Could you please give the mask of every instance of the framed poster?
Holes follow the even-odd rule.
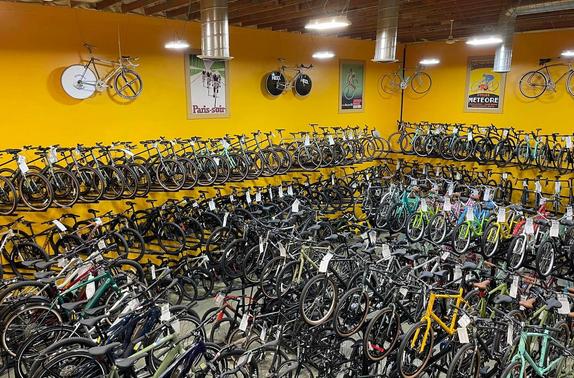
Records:
[[[503,106],[506,74],[492,71],[493,67],[494,57],[489,55],[488,57],[470,57],[467,66],[467,77],[465,91],[465,112],[471,112],[502,113]]]
[[[364,111],[364,80],[365,70],[363,61],[349,60],[340,60],[340,67],[339,90],[339,112],[360,112]]]
[[[199,58],[200,52],[196,52],[186,56],[186,77],[187,105],[188,119],[229,117],[229,82],[228,61],[212,60],[203,59]]]

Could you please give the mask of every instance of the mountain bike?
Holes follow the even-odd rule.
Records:
[[[132,70],[138,66],[135,62],[139,59],[129,56],[121,56],[116,60],[106,60],[93,55],[94,46],[87,44],[83,44],[89,53],[89,59],[86,64],[77,64],[69,66],[62,72],[61,79],[61,84],[64,90],[70,97],[81,100],[91,97],[96,92],[102,92],[113,85],[114,90],[117,95],[127,100],[134,100],[140,95],[143,88],[143,83],[141,78],[137,72]],[[97,69],[98,65],[111,67],[110,71],[102,77]]]

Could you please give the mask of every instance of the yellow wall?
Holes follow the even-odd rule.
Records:
[[[383,129],[398,119],[399,98],[383,99],[377,94],[376,85],[367,85],[365,100],[366,112],[340,115],[337,110],[338,78],[338,60],[312,61],[311,52],[321,48],[332,49],[339,58],[367,60],[366,83],[375,83],[388,66],[370,63],[374,50],[374,42],[320,37],[231,27],[230,43],[233,59],[230,66],[230,94],[231,118],[187,121],[183,53],[164,50],[163,44],[184,30],[184,22],[132,15],[124,15],[58,7],[0,2],[0,103],[3,137],[0,147],[16,147],[26,144],[68,144],[119,140],[140,140],[153,137],[218,136],[225,134],[277,128],[300,129],[313,122],[329,125],[366,124]],[[98,47],[97,54],[112,58],[117,54],[117,38],[118,28],[121,35],[123,53],[140,57],[141,65],[138,69],[144,81],[144,90],[140,98],[128,105],[117,104],[105,93],[83,101],[70,100],[60,88],[59,75],[64,67],[79,62],[85,40]],[[260,87],[263,74],[278,67],[277,57],[287,58],[290,64],[313,63],[315,67],[310,74],[315,85],[309,98],[299,99],[289,92],[276,100],[263,97]],[[195,49],[200,46],[200,24],[189,22],[185,28],[185,35]]]
[[[572,132],[570,121],[574,116],[574,98],[567,93],[563,81],[558,86],[558,92],[554,95],[545,94],[538,100],[528,100],[521,95],[518,88],[519,79],[526,72],[537,68],[539,58],[558,57],[563,50],[574,48],[574,30],[554,31],[516,34],[514,38],[514,49],[511,73],[507,75],[503,114],[466,113],[463,108],[466,79],[467,60],[469,56],[477,56],[494,55],[494,48],[479,48],[468,46],[462,41],[452,45],[440,42],[407,45],[407,65],[413,67],[423,57],[438,57],[441,61],[440,65],[427,69],[433,80],[432,88],[428,94],[417,98],[406,92],[404,106],[404,119],[411,121],[457,122],[487,124],[493,123],[497,126],[512,126],[516,128],[529,130],[540,127],[547,132]]]

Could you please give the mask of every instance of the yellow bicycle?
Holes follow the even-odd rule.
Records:
[[[421,321],[412,326],[406,333],[400,345],[397,358],[400,373],[403,378],[413,378],[419,376],[429,364],[435,344],[439,344],[446,338],[453,335],[457,332],[457,323],[460,306],[465,302],[463,295],[463,289],[461,288],[457,291],[447,291],[447,293],[439,294],[431,292],[426,309]],[[450,320],[443,321],[440,316],[436,314],[434,309],[436,300],[455,301],[454,309],[452,312]],[[432,358],[436,362],[449,352],[451,348],[441,348],[439,352]],[[442,329],[445,332],[437,337],[433,328],[433,323]],[[448,312],[440,315],[449,316]]]

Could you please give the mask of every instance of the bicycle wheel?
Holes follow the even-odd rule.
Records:
[[[447,233],[447,222],[446,217],[443,212],[438,214],[434,215],[429,222],[428,231],[429,238],[433,243],[438,244],[442,244],[446,237]]]
[[[0,176],[0,215],[9,215],[13,213],[16,209],[18,200],[18,195],[16,189],[10,180],[6,177]]]
[[[127,165],[135,172],[137,179],[137,190],[134,196],[141,197],[146,197],[149,192],[151,188],[151,176],[148,170],[144,165],[140,164],[132,164]]]
[[[392,205],[388,212],[387,217],[387,225],[390,231],[394,233],[401,231],[404,227],[406,222],[407,216],[407,210],[403,204],[399,202]]]
[[[302,146],[297,149],[296,153],[298,165],[303,169],[307,171],[313,171],[317,169],[321,165],[322,157],[320,149],[314,144],[311,144],[307,146]]]
[[[141,260],[145,252],[146,247],[145,242],[141,234],[136,230],[128,227],[124,227],[118,231],[119,233],[124,239],[128,247],[127,255],[121,257],[137,261]]]
[[[333,315],[337,301],[338,293],[338,289],[335,283],[325,274],[319,274],[311,279],[305,286],[301,294],[301,298],[299,302],[299,309],[304,321],[308,324],[315,326],[325,322]]]
[[[103,176],[98,171],[91,167],[85,166],[81,166],[73,169],[72,172],[75,176],[79,185],[79,199],[84,202],[95,202],[101,199],[105,190],[105,181]]]
[[[262,292],[265,296],[271,299],[276,299],[279,297],[279,293],[277,291],[277,283],[279,274],[282,270],[285,263],[286,258],[281,256],[277,256],[267,263],[263,268],[260,275],[259,281],[259,285]]]
[[[480,373],[481,359],[479,350],[475,345],[468,343],[470,344],[465,344],[460,348],[451,361],[447,374],[447,378],[480,378]]]
[[[401,332],[400,318],[397,312],[390,308],[384,308],[377,313],[369,322],[364,334],[363,341],[363,347],[364,353],[369,360],[374,361],[379,361],[384,359],[394,348]]]
[[[276,374],[278,378],[314,378],[313,370],[304,363],[294,360],[287,360],[280,365]]]
[[[470,224],[467,222],[462,222],[455,227],[452,233],[452,245],[455,251],[461,254],[467,251],[470,245],[471,240],[472,236],[472,230]]]
[[[525,365],[521,375],[521,370],[523,369],[521,361],[515,361],[506,367],[501,374],[501,378],[524,378],[531,377],[531,370],[528,364]]]
[[[130,69],[126,68],[122,68],[122,69],[114,78],[113,86],[116,94],[125,99],[129,100],[133,100],[138,97],[141,93],[143,89],[143,83],[138,73]]]
[[[566,88],[568,92],[571,96],[574,96],[574,71],[571,71],[567,78],[566,83]]]
[[[168,222],[161,225],[157,233],[158,242],[163,251],[167,253],[173,254],[177,254],[182,251],[185,247],[186,243],[186,239],[184,231],[176,224],[172,222]]]
[[[103,198],[109,200],[115,200],[120,199],[125,189],[125,180],[121,172],[115,167],[109,165],[99,166],[99,171],[102,177],[104,178],[105,188],[103,195]]]
[[[496,255],[498,248],[500,240],[500,234],[501,228],[498,223],[493,223],[488,225],[484,233],[481,238],[481,248],[482,254],[486,257],[490,258]]]
[[[524,168],[530,163],[531,155],[529,142],[523,141],[522,141],[517,145],[515,154],[517,162],[523,168]]]
[[[384,74],[379,80],[379,88],[385,93],[392,95],[400,90],[400,77],[396,74]]]
[[[347,337],[359,331],[359,330],[364,323],[369,311],[369,297],[366,291],[358,287],[348,291],[340,298],[335,311],[335,329],[338,335],[342,337]]]
[[[417,377],[424,371],[431,356],[434,346],[434,331],[430,327],[424,348],[422,344],[425,332],[428,326],[427,322],[419,322],[411,327],[404,336],[398,350],[397,358],[398,369],[403,378],[413,378]]]
[[[510,268],[514,269],[518,269],[523,265],[526,255],[526,246],[527,242],[525,237],[527,236],[521,235],[513,238],[508,248],[507,257],[507,262]]]
[[[556,252],[555,253],[554,242],[551,240],[544,240],[539,246],[536,253],[536,268],[538,272],[541,276],[545,277],[549,276],[552,272],[554,267]]]
[[[198,184],[202,186],[210,186],[214,184],[217,180],[218,172],[218,166],[214,159],[210,156],[198,156],[196,164],[198,168]]]
[[[155,170],[156,180],[164,190],[169,191],[177,191],[181,189],[185,183],[186,178],[185,169],[178,161],[171,159],[164,159],[155,166]]]
[[[423,237],[425,233],[425,222],[422,215],[417,212],[410,214],[406,222],[406,235],[408,240],[414,243],[420,241]]]
[[[545,75],[538,71],[530,71],[522,76],[519,82],[519,88],[522,95],[528,98],[537,98],[545,92],[548,87],[548,81]]]
[[[49,259],[47,254],[40,246],[35,243],[31,242],[19,242],[14,245],[8,256],[8,260],[9,264],[13,271],[16,276],[21,277],[22,275],[20,271],[24,269],[30,269],[21,264],[24,261],[32,261],[39,260],[48,261]]]
[[[50,183],[46,177],[38,173],[29,171],[20,178],[18,186],[20,197],[26,206],[35,211],[42,211],[47,209],[52,204],[53,198],[53,190]]]
[[[432,80],[429,74],[425,72],[420,71],[415,73],[411,80],[411,87],[414,92],[418,94],[424,94],[428,92],[431,88],[432,84]]]
[[[48,179],[53,191],[53,201],[57,206],[64,207],[71,207],[76,203],[79,198],[80,190],[79,183],[75,176],[67,170],[55,168],[51,170],[47,170],[43,173]]]
[[[127,165],[116,165],[116,168],[121,172],[124,179],[124,191],[122,195],[123,198],[134,198],[138,190],[139,178],[136,172],[132,168],[131,166]]]
[[[110,369],[103,364],[97,357],[93,356],[85,349],[76,349],[78,350],[64,351],[56,355],[44,363],[38,370],[33,378],[43,378],[78,377],[107,377]]]

